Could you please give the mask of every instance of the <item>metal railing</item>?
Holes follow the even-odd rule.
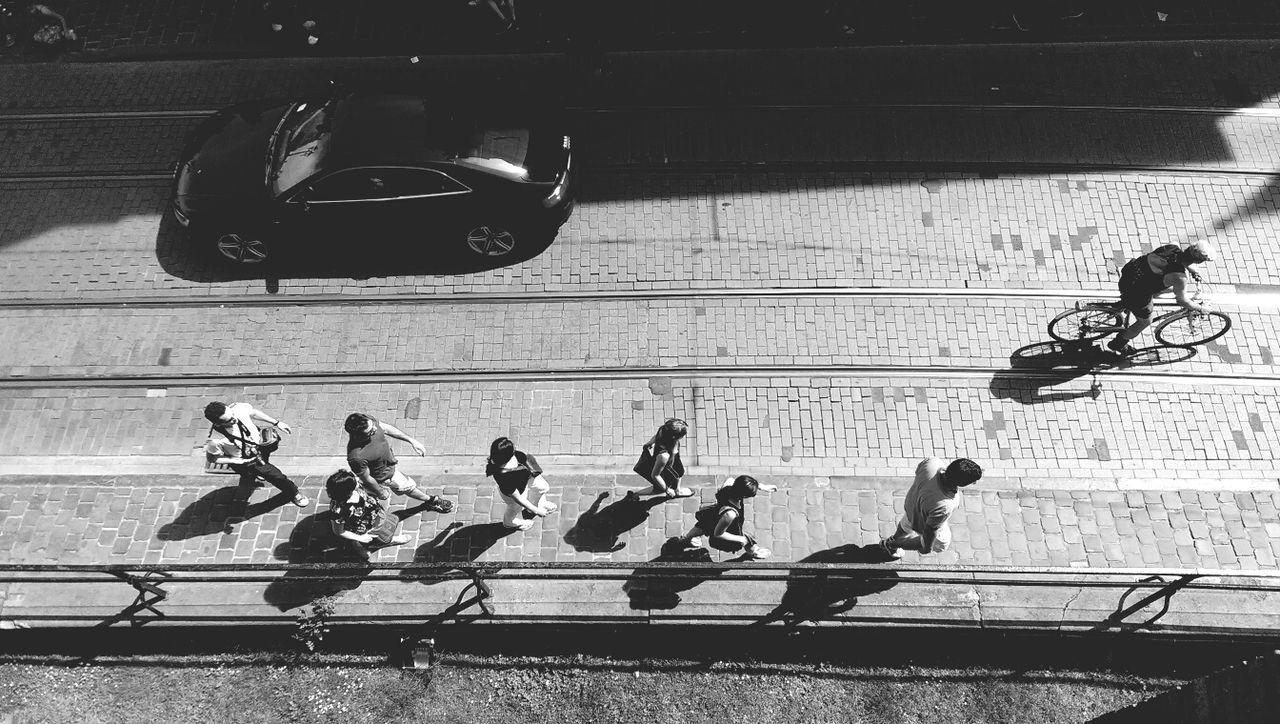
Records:
[[[136,626],[159,618],[174,621],[228,621],[232,616],[168,616],[159,608],[172,593],[164,587],[176,584],[288,583],[301,585],[357,581],[362,583],[463,580],[469,582],[456,601],[436,613],[420,612],[399,619],[444,621],[475,605],[483,616],[493,616],[494,591],[489,583],[498,580],[625,580],[640,587],[667,582],[674,585],[716,581],[784,581],[794,585],[817,583],[839,586],[842,581],[868,584],[869,593],[876,593],[874,584],[963,585],[978,587],[1035,587],[1124,590],[1116,609],[1093,629],[1161,628],[1155,623],[1167,612],[1173,595],[1195,590],[1275,593],[1276,611],[1280,615],[1280,570],[1240,570],[1155,568],[1088,568],[898,564],[888,566],[878,563],[754,561],[750,562],[658,561],[641,562],[526,562],[484,561],[197,564],[0,564],[0,584],[85,585],[121,581],[136,591],[135,600],[121,612],[104,619],[101,615],[5,613],[6,619],[98,621],[103,627],[124,621]],[[1158,602],[1162,607],[1150,619],[1135,623],[1128,618]],[[601,620],[584,610],[582,621]],[[1144,594],[1132,603],[1127,600],[1138,591]]]

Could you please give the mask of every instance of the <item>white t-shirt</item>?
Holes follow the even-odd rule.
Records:
[[[225,457],[242,457],[242,451],[240,443],[227,437],[224,431],[229,432],[237,437],[242,437],[254,443],[261,443],[261,434],[255,422],[250,416],[250,412],[253,408],[248,403],[238,402],[227,406],[227,411],[234,420],[228,428],[219,429],[215,426],[206,447],[206,451],[213,455]],[[236,421],[243,425],[243,432]]]
[[[909,524],[909,529],[918,532],[942,529],[950,516],[959,505],[959,490],[946,487],[942,484],[942,474],[947,464],[939,458],[931,457],[923,460],[918,465],[914,481],[907,493],[904,504],[904,521]]]

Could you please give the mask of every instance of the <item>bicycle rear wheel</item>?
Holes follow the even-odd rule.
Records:
[[[1221,337],[1232,327],[1232,320],[1225,314],[1214,310],[1203,314],[1179,313],[1160,323],[1155,329],[1154,336],[1162,344],[1174,346],[1190,346],[1203,344]]]
[[[1061,313],[1050,322],[1048,330],[1051,337],[1062,342],[1071,342],[1092,341],[1102,338],[1124,326],[1123,313],[1111,309],[1086,307]]]

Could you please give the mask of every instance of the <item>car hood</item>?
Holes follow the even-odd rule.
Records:
[[[241,104],[221,111],[198,126],[188,138],[178,166],[175,193],[177,197],[242,198],[267,198],[266,171],[269,138],[292,104],[279,100]]]

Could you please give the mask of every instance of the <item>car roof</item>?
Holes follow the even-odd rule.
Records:
[[[339,100],[334,107],[332,130],[322,167],[326,171],[355,167],[392,165],[396,166],[449,167],[456,165],[459,157],[468,155],[488,129],[473,122],[462,121],[446,109],[432,113],[423,98],[405,95],[351,95]],[[510,177],[519,175],[482,167],[480,170]]]

